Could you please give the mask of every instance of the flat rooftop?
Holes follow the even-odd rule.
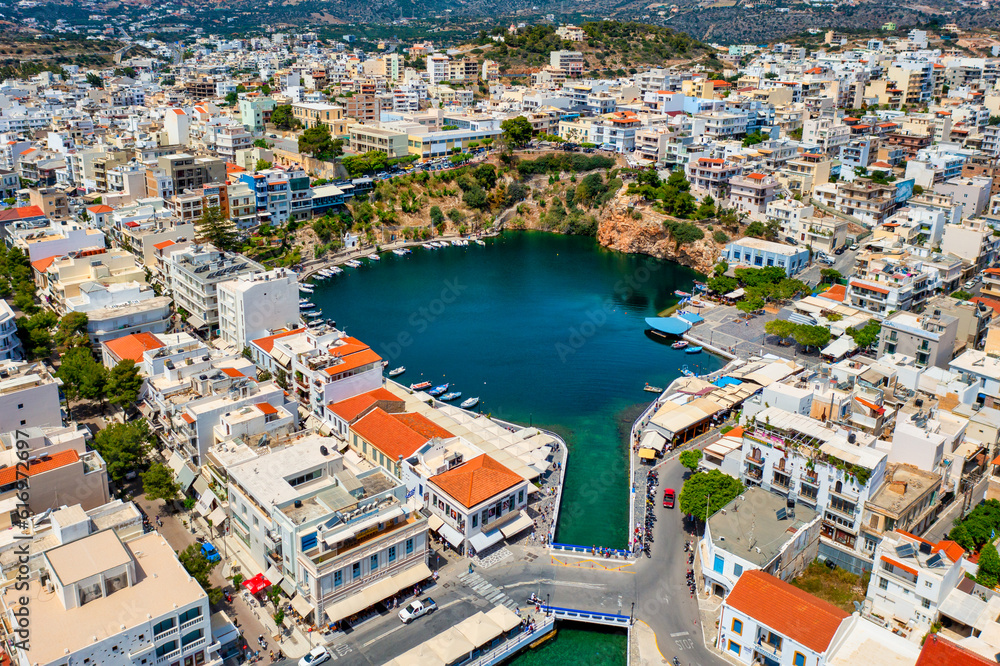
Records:
[[[29,596],[32,621],[30,649],[26,654],[26,662],[45,664],[65,658],[66,650],[72,653],[92,645],[96,639],[100,641],[122,633],[121,625],[132,627],[147,622],[149,616],[156,618],[204,598],[205,593],[198,584],[183,568],[169,544],[159,534],[149,533],[123,546],[135,561],[136,581],[134,585],[118,590],[109,596],[96,599],[81,607],[66,610],[56,594],[45,590],[37,579],[30,582],[28,591],[15,591],[12,585],[4,590],[3,601],[7,608],[17,607],[18,596]],[[88,537],[72,544],[86,544],[94,537]]]
[[[763,568],[777,556],[785,544],[796,536],[800,529],[817,517],[818,512],[802,505],[796,505],[793,518],[777,519],[778,512],[783,509],[787,511],[786,498],[752,486],[710,518],[709,525],[714,546],[738,556]]]
[[[113,530],[106,530],[49,550],[46,557],[54,573],[63,585],[69,585],[107,570],[127,564],[131,559],[131,555]]]
[[[897,516],[901,515],[910,506],[926,493],[927,489],[941,481],[941,475],[921,470],[913,466],[900,464],[889,468],[886,474],[886,482],[879,491],[866,502],[871,505]]]

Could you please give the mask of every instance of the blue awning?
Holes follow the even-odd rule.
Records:
[[[698,314],[688,312],[684,311],[686,312],[681,312],[676,315],[692,324],[692,325],[697,324],[705,320]]]
[[[728,376],[724,376],[716,380],[714,383],[717,387],[724,387],[730,385],[741,385],[742,381],[736,379]]]
[[[646,324],[654,329],[670,335],[680,336],[687,332],[693,325],[689,322],[676,316],[674,317],[650,317],[645,319]]]

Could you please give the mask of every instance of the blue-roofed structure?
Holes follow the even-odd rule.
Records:
[[[677,314],[677,316],[687,321],[692,325],[700,323],[705,320],[700,315],[686,311],[682,311]]]
[[[692,323],[677,316],[669,317],[651,317],[644,319],[647,325],[656,330],[669,335],[680,336],[687,332],[692,327]]]
[[[743,382],[739,380],[732,377],[725,376],[721,377],[714,382],[715,386],[720,387],[724,387],[730,385],[741,385]]]

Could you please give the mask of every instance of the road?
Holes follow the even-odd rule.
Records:
[[[823,282],[821,275],[821,271],[828,268],[832,268],[837,271],[846,276],[852,274],[856,255],[858,251],[845,250],[842,255],[832,255],[835,261],[833,265],[829,266],[815,260],[811,266],[795,277],[811,285],[815,285]]]
[[[963,502],[963,497],[957,496],[951,503],[939,516],[937,520],[926,532],[922,537],[934,543],[946,538],[953,526],[954,521],[959,515]],[[985,474],[982,479],[974,486],[972,497],[972,507],[976,506],[983,500],[988,478]]]

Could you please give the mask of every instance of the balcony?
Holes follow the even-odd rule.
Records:
[[[745,473],[748,478],[755,480],[759,482],[762,480],[762,470],[756,469],[749,466]]]
[[[772,476],[771,485],[776,488],[788,491],[790,487],[790,477],[786,474],[778,472],[774,472]]]
[[[753,647],[756,651],[771,658],[776,659],[780,661],[782,652],[780,648],[772,645],[759,639],[757,644]]]
[[[819,488],[818,474],[814,472],[805,472],[800,475],[800,481],[805,484],[807,484]]]

